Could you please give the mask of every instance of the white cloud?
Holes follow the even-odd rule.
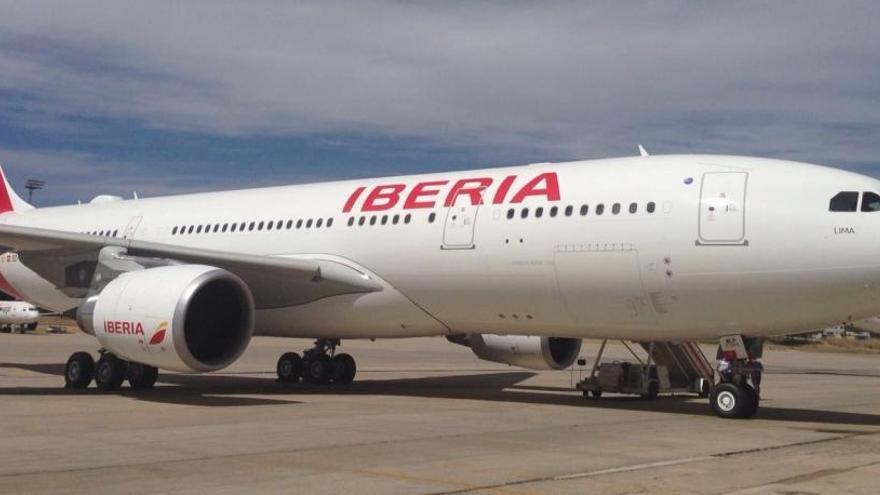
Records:
[[[775,154],[811,160],[864,161],[876,155],[880,120],[880,37],[876,29],[880,8],[869,2],[696,3],[692,2],[312,2],[78,2],[0,2],[0,90],[26,96],[20,115],[33,125],[67,116],[90,116],[132,120],[148,127],[239,136],[360,133],[419,138],[443,146],[507,147],[544,150],[550,156],[593,156],[632,150],[637,141],[670,152],[689,150]]]

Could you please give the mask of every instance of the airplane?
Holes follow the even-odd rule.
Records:
[[[11,332],[16,325],[20,333],[25,333],[26,330],[34,330],[38,327],[39,313],[38,308],[29,303],[22,301],[0,301],[0,332]]]
[[[643,155],[636,157],[580,161],[127,200],[105,196],[92,203],[35,209],[17,196],[4,177],[0,193],[0,283],[5,291],[48,309],[76,316],[80,329],[96,338],[101,348],[97,364],[88,352],[73,353],[66,365],[65,386],[84,389],[94,379],[99,390],[117,390],[126,379],[135,390],[153,387],[159,369],[193,373],[221,370],[240,357],[253,336],[314,338],[314,348],[281,355],[276,368],[279,381],[350,384],[357,370],[353,357],[336,351],[342,340],[440,336],[472,347],[478,356],[511,364],[559,369],[573,364],[584,338],[643,341],[721,340],[725,367],[708,398],[713,412],[724,419],[753,417],[760,402],[751,342],[761,337],[792,333],[880,315],[880,182],[867,176],[823,166],[774,159],[713,155]]]

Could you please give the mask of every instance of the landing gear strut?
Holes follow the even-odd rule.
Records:
[[[719,370],[720,381],[713,389],[710,395],[710,404],[713,412],[721,418],[730,419],[736,418],[740,419],[753,417],[758,412],[760,401],[760,385],[763,371],[763,367],[758,360],[762,354],[762,343],[759,339],[745,338],[738,336],[722,337],[719,349]]]
[[[303,352],[302,357],[292,352],[283,354],[277,364],[276,370],[279,382],[296,382],[302,379],[305,383],[322,384],[350,384],[356,376],[356,362],[349,354],[336,354],[336,347],[340,345],[339,339],[317,339],[313,347]]]
[[[132,389],[149,389],[153,387],[158,377],[158,369],[154,367],[124,360],[111,353],[102,351],[97,364],[88,352],[77,352],[71,355],[66,364],[65,371],[65,387],[75,389],[86,389],[94,379],[98,389],[105,391],[118,390],[126,379]]]

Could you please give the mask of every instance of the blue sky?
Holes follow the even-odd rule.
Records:
[[[392,2],[90,2],[0,2],[0,161],[19,190],[27,177],[47,180],[47,190],[37,193],[37,204],[60,204],[89,199],[97,194],[150,195],[547,161],[632,155],[640,142],[653,153],[709,152],[778,157],[840,166],[880,177],[880,7],[871,2]]]

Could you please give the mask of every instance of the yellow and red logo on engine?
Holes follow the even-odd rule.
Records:
[[[145,335],[143,324],[135,321],[112,321],[108,320],[104,322],[104,333],[128,335],[136,335],[142,339]],[[158,345],[164,342],[169,325],[167,321],[159,324],[156,329],[152,332],[151,336],[148,342],[149,345]]]

